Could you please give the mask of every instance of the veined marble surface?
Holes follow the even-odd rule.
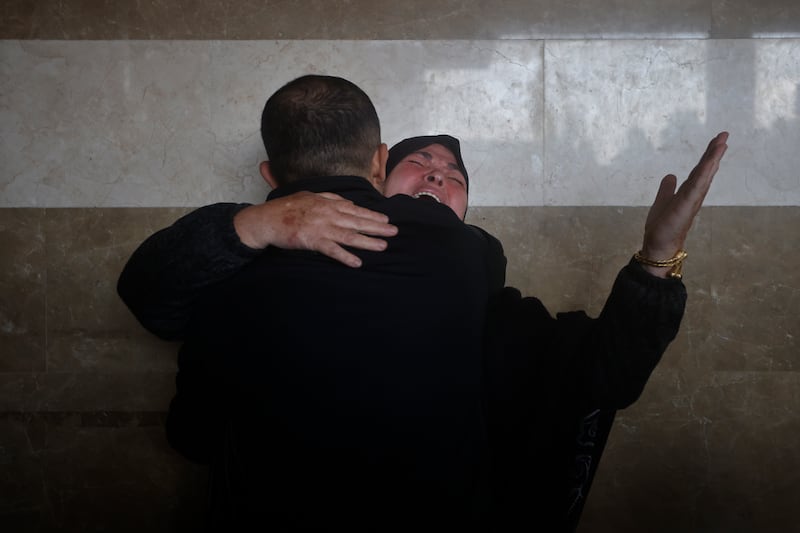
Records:
[[[0,41],[0,207],[50,207],[193,206],[218,201],[260,201],[267,191],[256,170],[264,156],[258,129],[264,99],[282,84],[303,73],[335,74],[352,80],[371,95],[382,121],[385,141],[390,145],[407,136],[448,132],[460,138],[471,179],[471,206],[649,206],[661,176],[671,172],[683,180],[712,136],[723,129],[731,132],[730,149],[705,204],[755,206],[800,204],[800,39],[718,40],[683,40],[546,41],[542,40],[389,41]]]

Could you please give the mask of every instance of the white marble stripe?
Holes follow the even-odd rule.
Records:
[[[554,41],[546,43],[545,60],[545,205],[613,205],[620,199],[623,205],[649,205],[656,190],[650,183],[671,172],[684,179],[712,136],[723,130],[730,131],[729,150],[706,203],[713,205],[800,205],[800,40],[747,40],[663,41]]]
[[[800,205],[800,39],[758,40],[472,41],[0,41],[0,207],[191,206],[217,201],[259,201],[266,190],[255,169],[263,154],[258,133],[260,110],[267,95],[297,75],[312,72],[346,76],[372,95],[383,123],[384,139],[390,144],[410,135],[448,132],[461,138],[471,177],[471,205],[480,206],[649,205],[659,177],[670,171],[684,177],[712,135],[723,128],[731,131],[731,147],[709,198],[708,205]]]

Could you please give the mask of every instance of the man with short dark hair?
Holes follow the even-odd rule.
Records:
[[[167,431],[174,446],[190,455],[210,454],[212,524],[220,529],[248,525],[253,518],[277,531],[333,529],[368,531],[470,528],[486,523],[490,505],[488,492],[489,459],[482,405],[482,336],[490,285],[487,237],[464,223],[447,204],[400,195],[388,199],[381,195],[387,152],[380,142],[378,121],[368,97],[357,87],[338,78],[311,76],[289,82],[267,101],[263,129],[269,162],[261,165],[262,174],[274,187],[268,203],[301,191],[332,192],[363,207],[384,213],[399,230],[383,252],[360,252],[361,267],[355,270],[315,253],[269,247],[228,278],[209,288],[195,303],[179,358],[178,390],[171,408]],[[187,425],[186,417],[205,417],[206,436],[195,441],[196,419]],[[302,153],[308,154],[300,170],[294,167]],[[323,138],[336,149],[318,150]],[[135,290],[120,293],[141,299]],[[124,271],[120,287],[126,287]]]
[[[378,163],[382,174],[387,155],[386,146],[382,144],[378,116],[367,95],[359,88],[347,80],[326,76],[303,76],[286,84],[268,99],[263,110],[261,122],[261,136],[269,158],[269,171],[276,185],[283,185],[305,178],[332,175],[352,175],[372,177],[378,171],[372,168]]]

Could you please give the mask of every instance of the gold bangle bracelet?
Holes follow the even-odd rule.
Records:
[[[684,250],[680,250],[671,259],[656,261],[643,256],[640,250],[634,254],[634,259],[641,264],[654,267],[672,267],[669,273],[669,277],[680,279],[682,278],[682,265],[683,261],[689,254]]]

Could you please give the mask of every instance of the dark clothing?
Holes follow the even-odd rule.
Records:
[[[243,244],[236,232],[233,222],[234,215],[251,204],[218,203],[197,209],[180,218],[170,226],[158,231],[145,240],[134,252],[124,267],[117,284],[118,294],[146,330],[165,340],[172,341],[185,339],[189,322],[204,291],[236,273],[262,253]]]
[[[382,524],[415,523],[438,488],[446,493],[437,515],[446,521],[449,509],[456,509],[485,474],[479,441],[488,437],[492,467],[490,487],[496,504],[491,528],[481,523],[488,485],[473,491],[476,503],[444,529],[525,530],[553,521],[561,532],[574,530],[616,411],[635,401],[679,325],[686,296],[681,281],[655,279],[634,263],[622,269],[601,316],[594,320],[579,312],[551,316],[536,298],[524,298],[514,289],[494,290],[503,284],[505,261],[499,241],[472,227],[460,225],[479,237],[477,246],[460,233],[444,237],[451,229],[447,208],[404,197],[384,200],[357,186],[350,197],[332,181],[333,190],[363,206],[388,213],[401,230],[384,253],[355,252],[365,261],[356,271],[309,252],[252,251],[240,243],[232,225],[233,214],[245,205],[219,204],[199,209],[147,240],[133,255],[120,279],[119,293],[146,328],[165,338],[184,339],[192,311],[214,303],[226,326],[243,336],[230,345],[228,337],[215,338],[222,324],[198,321],[200,334],[181,348],[176,395],[170,407],[168,434],[172,445],[192,460],[207,461],[208,443],[223,432],[209,422],[208,413],[237,415],[227,422],[224,444],[229,453],[255,445],[244,457],[264,459],[256,470],[275,467],[288,488],[264,485],[260,475],[249,479],[261,490],[253,506],[309,496],[321,510],[343,523],[351,516],[383,516]],[[476,376],[475,344],[481,340],[471,322],[483,313],[459,307],[472,305],[489,293],[496,294],[489,303],[484,357]],[[228,485],[218,479],[242,470],[236,454],[220,454],[229,464],[213,466],[215,491]],[[356,510],[345,501],[357,482],[376,490],[360,492],[363,499]],[[262,409],[280,400],[290,405],[294,421]],[[379,463],[384,471],[359,468],[354,477],[342,465]],[[488,418],[482,438],[477,432],[476,404]],[[331,481],[312,490],[301,481],[314,476]],[[245,304],[230,315],[237,290]],[[185,265],[165,263],[164,258],[194,259]],[[469,461],[480,463],[474,478],[467,474]],[[348,347],[335,350],[298,349],[326,345]],[[454,253],[449,245],[452,237],[464,247]],[[478,294],[460,295],[457,284]],[[272,425],[252,425],[266,415]],[[385,485],[390,477],[396,478],[396,491]],[[385,494],[393,494],[398,501],[385,503]],[[384,420],[382,410],[399,416]],[[462,251],[473,255],[456,259]]]
[[[582,312],[559,313],[554,319],[537,298],[522,298],[517,289],[507,288],[493,298],[487,313],[486,354],[488,385],[488,417],[494,465],[493,487],[498,508],[494,520],[501,530],[530,530],[542,522],[542,517],[553,516],[555,523],[564,525],[552,531],[571,531],[575,528],[616,412],[630,405],[638,399],[652,371],[677,333],[685,306],[686,292],[681,280],[655,278],[633,261],[619,272],[609,297],[599,317],[594,320]]]
[[[183,384],[198,385],[217,396],[207,406],[227,428],[222,442],[212,440],[212,477],[225,483],[212,483],[214,509],[221,524],[247,523],[254,515],[277,531],[326,528],[352,530],[471,528],[484,521],[489,511],[489,460],[483,401],[482,339],[491,281],[486,237],[463,223],[447,206],[403,196],[384,198],[362,178],[337,177],[305,180],[272,192],[271,198],[303,190],[336,192],[362,206],[386,213],[399,230],[382,253],[357,251],[364,264],[355,270],[316,253],[269,248],[238,271],[205,292],[185,332],[176,402],[185,400]],[[202,453],[189,448],[189,456],[200,457]],[[186,441],[173,433],[171,442]]]

